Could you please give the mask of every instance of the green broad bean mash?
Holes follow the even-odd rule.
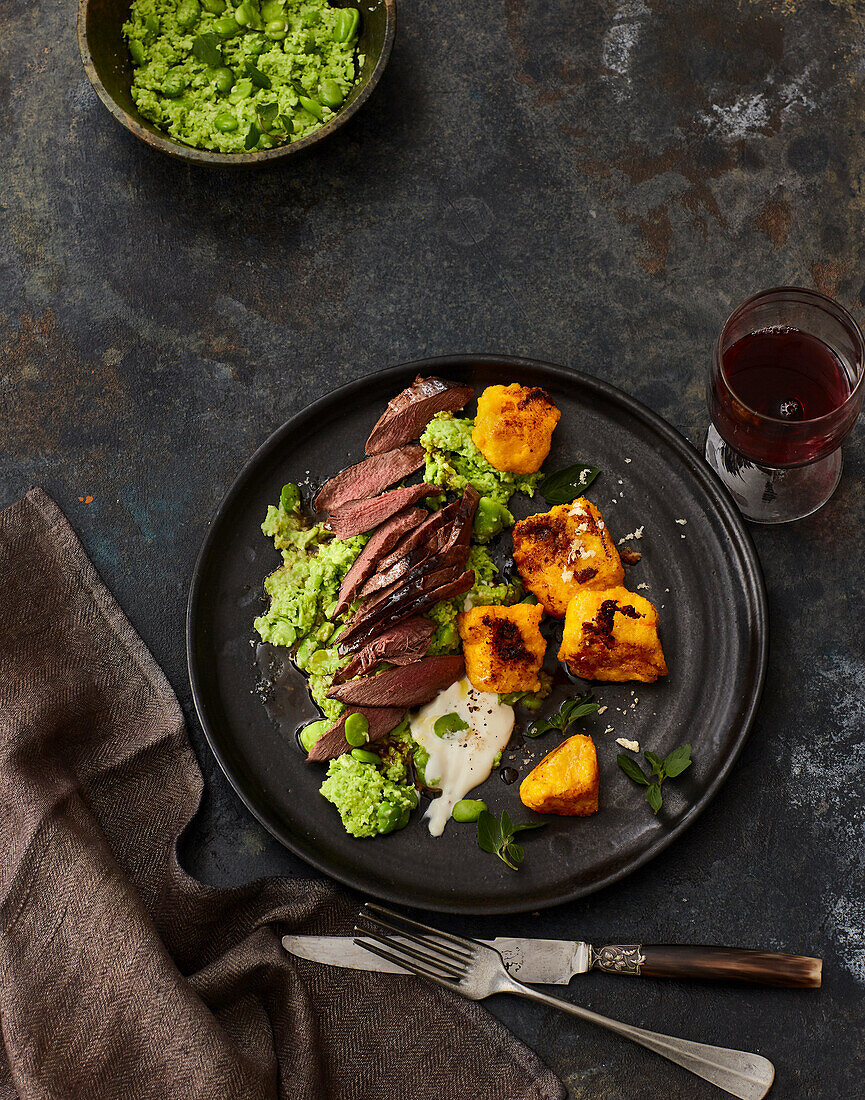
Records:
[[[254,626],[263,641],[279,646],[296,647],[294,662],[308,675],[310,693],[331,723],[345,710],[343,703],[327,698],[333,675],[348,659],[339,656],[335,643],[336,625],[327,620],[326,613],[336,601],[342,580],[367,540],[366,535],[344,540],[335,539],[322,524],[308,525],[300,514],[300,498],[298,493],[284,491],[279,506],[269,506],[261,531],[273,539],[275,547],[282,553],[283,564],[265,579],[265,590],[270,599],[269,609],[255,620]]]
[[[491,503],[483,508],[489,515],[493,501],[502,508],[497,517],[507,526],[513,525],[513,517],[506,507],[513,493],[521,491],[532,497],[543,476],[541,473],[521,475],[499,470],[492,466],[472,441],[474,420],[470,418],[456,418],[450,412],[436,414],[419,440],[426,453],[424,481],[461,493],[469,483]]]
[[[402,828],[408,823],[411,812],[418,804],[418,796],[413,786],[390,777],[374,764],[362,762],[350,754],[346,754],[330,762],[326,778],[320,789],[322,796],[333,804],[339,812],[346,831],[354,837],[372,837]]]
[[[362,58],[357,56],[358,10],[332,8],[323,0],[140,0],[133,0],[123,31],[134,66],[132,97],[142,114],[177,140],[198,148],[229,153],[269,148],[307,136],[332,118],[354,85]]]

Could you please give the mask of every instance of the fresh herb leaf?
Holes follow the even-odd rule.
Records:
[[[673,778],[680,774],[690,766],[692,762],[690,758],[691,750],[690,744],[687,744],[677,749],[673,750],[665,759],[663,765],[665,773],[668,777]]]
[[[619,753],[616,758],[618,764],[629,778],[635,782],[642,785],[649,786],[650,782],[636,762],[622,753]]]
[[[587,692],[587,696],[582,696],[569,700],[562,705],[560,712],[565,724],[563,727],[565,729],[579,719],[595,713],[600,709],[599,704],[587,701],[587,697],[592,698]]]
[[[246,76],[258,87],[267,90],[272,89],[272,83],[269,77],[251,63],[247,62],[245,68]]]
[[[280,114],[277,119],[277,123],[285,132],[288,135],[292,134],[294,130],[294,124],[292,119],[288,116],[284,114]]]
[[[195,57],[212,68],[222,67],[223,63],[223,58],[218,35],[212,32],[198,34],[193,41],[192,52]]]
[[[539,486],[540,491],[547,503],[555,505],[571,503],[589,487],[600,473],[600,469],[594,466],[583,464],[576,464],[549,475]]]
[[[555,727],[551,722],[545,719],[539,719],[529,724],[525,732],[527,737],[532,738],[536,738],[548,732]]]
[[[553,714],[547,719],[539,719],[530,724],[526,732],[527,736],[533,738],[540,736],[552,729],[557,729],[566,734],[570,726],[580,719],[594,713],[599,710],[599,704],[592,702],[594,696],[588,691],[581,695],[563,702],[558,712]]]
[[[257,109],[257,116],[259,125],[263,131],[268,130],[274,122],[279,112],[279,105],[276,101],[268,104],[262,105]]]
[[[652,773],[660,778],[664,777],[664,764],[657,755],[651,752],[647,751],[644,755],[652,770]]]
[[[492,814],[487,811],[482,811],[478,819],[478,845],[485,851],[491,854],[498,854],[503,842],[500,824]]]
[[[547,822],[512,823],[507,812],[503,811],[500,821],[496,821],[495,817],[487,811],[482,811],[478,819],[478,843],[482,850],[496,855],[510,868],[516,871],[524,858],[524,848],[513,840],[514,836],[521,831],[543,827]]]
[[[654,781],[648,778],[636,762],[623,754],[618,754],[617,763],[632,781],[647,787],[646,797],[653,812],[657,814],[662,805],[662,785],[666,779],[677,777],[691,765],[691,745],[687,744],[673,750],[663,761],[652,751],[646,751],[644,755],[651,768]]]
[[[433,729],[436,736],[442,738],[450,734],[464,730],[468,728],[468,723],[463,720],[460,715],[455,712],[451,712],[441,716],[435,721]]]
[[[248,151],[254,149],[257,145],[263,133],[255,123],[251,123],[244,141],[244,148]]]

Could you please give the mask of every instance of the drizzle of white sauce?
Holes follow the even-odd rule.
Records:
[[[430,835],[441,836],[450,817],[453,806],[490,775],[496,755],[504,750],[510,738],[514,724],[514,708],[499,702],[497,694],[477,691],[465,677],[444,691],[410,718],[412,738],[430,754],[425,770],[426,781],[442,789],[442,794],[431,801],[425,816],[428,821]],[[468,725],[467,729],[440,737],[433,731],[436,719],[451,713],[457,713]]]

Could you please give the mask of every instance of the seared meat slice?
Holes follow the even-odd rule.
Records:
[[[317,511],[336,512],[350,502],[373,497],[421,468],[425,460],[424,451],[420,446],[413,444],[369,457],[337,474],[325,483],[315,498],[314,505]]]
[[[334,612],[334,617],[342,614],[353,600],[366,579],[374,572],[382,555],[387,554],[407,531],[424,522],[428,514],[423,508],[409,508],[397,513],[378,527],[355,560],[344,578],[339,591],[338,602]]]
[[[413,707],[429,702],[442,690],[450,686],[464,675],[465,665],[462,655],[428,657],[408,666],[392,669],[374,676],[368,676],[331,688],[327,695],[353,705]]]
[[[437,530],[454,520],[461,503],[456,501],[428,515],[424,522],[406,533],[379,563],[377,571],[385,571],[395,564],[419,546],[429,541]]]
[[[357,676],[371,672],[382,660],[397,665],[409,664],[420,659],[425,655],[436,626],[431,620],[418,616],[404,621],[377,636],[370,642],[346,665],[337,672],[333,679],[333,684],[338,684]]]
[[[339,638],[339,651],[341,655],[357,652],[368,642],[392,626],[411,616],[422,613],[439,601],[450,599],[469,591],[474,584],[475,574],[470,570],[462,573],[452,568],[413,578],[395,591],[384,601],[375,608],[373,613],[362,620],[352,624]]]
[[[435,414],[442,411],[454,412],[464,407],[475,395],[471,386],[451,382],[434,377],[424,379],[418,376],[412,385],[394,397],[389,403],[384,413],[374,427],[366,443],[366,453],[370,455],[391,450],[419,437]]]
[[[442,568],[446,564],[465,564],[469,553],[473,519],[479,497],[473,486],[467,486],[462,499],[457,503],[452,524],[427,529],[428,537],[409,554],[398,560],[386,570],[382,564],[361,590],[361,596],[368,596],[425,567],[428,562],[435,568]]]
[[[382,738],[397,726],[402,720],[406,712],[405,708],[390,708],[386,707],[376,708],[351,707],[341,716],[337,723],[324,733],[315,743],[306,758],[307,762],[319,762],[333,759],[349,751],[350,747],[344,737],[344,724],[351,713],[361,713],[369,723],[368,742],[373,742]]]
[[[415,504],[426,496],[438,492],[437,487],[424,483],[391,490],[371,499],[355,501],[350,503],[330,517],[328,525],[337,538],[345,539],[370,531],[401,510]]]

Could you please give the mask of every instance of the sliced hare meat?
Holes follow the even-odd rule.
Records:
[[[375,496],[418,470],[424,465],[425,457],[423,449],[419,445],[413,444],[368,457],[362,461],[342,471],[326,482],[315,497],[314,505],[317,511],[335,512],[351,502]]]
[[[424,378],[418,376],[412,385],[399,393],[389,403],[387,408],[374,427],[366,443],[366,454],[371,455],[394,449],[412,440],[418,439],[435,414],[443,411],[454,412],[464,407],[474,396],[473,387],[444,380],[436,377]]]

